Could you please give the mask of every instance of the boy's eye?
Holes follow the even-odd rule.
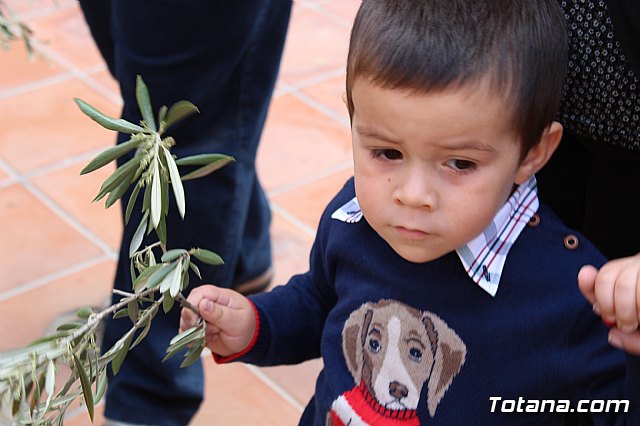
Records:
[[[374,158],[377,158],[384,157],[385,159],[392,160],[402,159],[402,154],[398,150],[392,149],[375,149],[371,151]]]
[[[475,163],[469,160],[457,159],[453,159],[448,161],[448,166],[457,171],[469,171],[475,169],[476,165]]]

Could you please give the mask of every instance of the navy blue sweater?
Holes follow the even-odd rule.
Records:
[[[584,237],[567,229],[544,205],[538,212],[541,220],[537,226],[525,228],[508,255],[497,294],[493,298],[471,281],[454,251],[428,263],[411,263],[399,257],[364,220],[351,224],[329,218],[332,213],[355,196],[352,179],[325,209],[311,254],[309,272],[293,277],[287,285],[251,298],[259,313],[259,331],[254,345],[238,360],[259,365],[293,364],[321,356],[325,365],[317,380],[315,394],[302,416],[301,425],[346,424],[421,424],[454,425],[481,424],[561,424],[563,415],[557,411],[577,409],[580,400],[630,399],[629,413],[594,413],[595,424],[639,424],[638,411],[640,376],[639,360],[607,345],[607,328],[578,291],[576,276],[580,267],[588,263],[599,267],[606,260]],[[571,251],[562,242],[572,232],[581,243]],[[602,409],[597,400],[593,408]]]

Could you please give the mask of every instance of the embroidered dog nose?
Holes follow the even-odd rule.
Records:
[[[394,381],[389,384],[389,394],[393,397],[397,399],[399,399],[404,398],[408,396],[408,390],[406,386],[396,381]]]

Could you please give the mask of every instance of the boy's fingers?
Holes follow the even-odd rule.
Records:
[[[202,301],[207,299],[214,300],[218,300],[223,299],[220,288],[210,285],[204,285],[195,288],[191,291],[187,299],[188,302],[195,307],[198,308]],[[180,329],[183,331],[195,325],[199,318],[197,314],[190,309],[182,308],[181,314]]]
[[[233,329],[241,323],[246,314],[245,310],[244,297],[232,290],[226,289],[216,289],[218,290],[215,294],[211,293],[199,301],[198,308],[203,319],[209,323],[221,329]]]
[[[583,295],[588,300],[590,304],[594,305],[596,303],[595,292],[595,282],[597,274],[597,269],[591,265],[584,265],[580,270],[578,276],[578,282],[579,288]]]
[[[626,333],[619,329],[614,328],[609,331],[609,341],[611,345],[624,351],[627,353],[638,356],[640,354],[640,330],[632,333]]]
[[[614,308],[618,328],[625,332],[629,333],[635,331],[638,327],[638,314],[637,299],[638,273],[633,269],[623,269],[616,278],[614,294]]]
[[[632,291],[632,296],[635,301],[636,319],[639,329],[640,327],[640,269],[634,271],[635,279],[635,285],[633,293]]]
[[[595,286],[594,290],[595,296],[595,304],[603,320],[608,323],[616,324],[615,289],[618,278],[619,269],[615,261],[611,261],[603,266],[598,272],[595,279]]]
[[[181,310],[180,323],[180,331],[184,331],[194,326],[198,319],[198,315],[190,309],[184,308]],[[195,292],[192,292],[189,296],[187,300],[192,305],[197,307],[203,297]]]
[[[203,299],[198,306],[198,308],[203,319],[208,323],[224,329],[226,324],[230,324],[233,319],[233,313],[231,309],[221,304],[212,301],[208,299]]]

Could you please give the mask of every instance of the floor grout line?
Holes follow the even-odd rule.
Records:
[[[43,166],[22,174],[19,173],[17,177],[18,181],[22,182],[28,180],[72,166],[79,164],[87,164],[99,154],[109,147],[104,148],[100,148],[84,152],[80,154]],[[82,176],[78,175],[79,179]]]
[[[336,68],[333,70],[322,72],[316,75],[302,81],[291,86],[295,87],[296,89],[301,90],[327,81],[340,76],[346,78],[346,63],[344,67]]]
[[[9,99],[9,98],[21,95],[41,89],[53,86],[57,84],[72,80],[74,78],[72,74],[68,72],[64,72],[64,73],[51,77],[35,81],[5,90],[0,93],[0,99]]]
[[[95,73],[97,68],[100,64],[94,65],[84,70],[80,70],[60,54],[51,49],[39,42],[33,41],[34,49],[38,50],[43,55],[59,65],[62,68],[67,70],[71,76],[81,81],[90,87],[95,91],[119,107],[123,105],[121,97],[113,93],[101,84],[95,81],[93,77],[88,73]],[[105,65],[103,69],[107,69]]]
[[[274,391],[286,401],[301,413],[303,412],[305,407],[281,386],[277,382],[272,379],[259,367],[252,365],[244,364],[245,367],[268,386],[268,387]]]
[[[304,186],[315,183],[332,175],[347,170],[352,169],[353,165],[352,160],[346,160],[329,167],[328,167],[313,175],[299,179],[293,182],[279,186],[271,190],[267,190],[267,194],[270,200],[275,197],[287,192],[298,189]]]
[[[273,96],[275,98],[287,94],[303,90],[328,81],[339,76],[345,76],[345,70],[341,67],[332,70],[324,71],[306,79],[296,83],[286,83],[286,77],[279,78]]]
[[[279,206],[277,203],[271,202],[270,205],[272,212],[273,212],[281,216],[286,220],[296,227],[306,235],[312,239],[315,239],[316,233],[316,229],[308,225],[296,217],[285,209]]]
[[[5,180],[0,180],[0,189],[1,189],[14,183],[18,180],[18,176],[14,170],[1,158],[0,159],[0,168],[7,174],[7,178],[3,179]],[[2,183],[5,181],[9,181],[10,183],[6,185]]]
[[[55,0],[48,0],[52,5],[48,7],[39,10],[20,13],[18,13],[19,19],[24,22],[30,21],[47,17],[52,14],[59,11],[64,11],[78,6],[75,2],[69,2],[62,4]]]
[[[311,1],[302,2],[296,1],[305,7],[305,9],[312,10],[317,12],[321,15],[346,28],[350,30],[353,22],[349,20],[328,10],[323,7],[322,3],[319,3]]]
[[[88,228],[82,224],[71,214],[30,181],[24,178],[5,162],[1,162],[0,165],[12,175],[16,177],[16,183],[21,185],[52,211],[60,218],[92,243],[96,245],[104,254],[112,258],[116,258],[117,254],[109,245]]]
[[[20,183],[46,206],[50,209],[73,228],[92,243],[99,247],[100,250],[106,255],[112,258],[116,258],[116,251],[84,225],[79,222],[76,218],[53,200],[45,193],[38,188],[32,183],[28,181]]]
[[[34,280],[7,291],[1,292],[0,295],[0,303],[10,299],[50,284],[60,279],[82,271],[108,260],[115,260],[115,258],[104,254],[88,260],[77,262],[70,266]]]
[[[283,88],[290,94],[307,105],[315,109],[338,123],[350,129],[350,120],[336,111],[295,88],[287,85],[283,82]]]

